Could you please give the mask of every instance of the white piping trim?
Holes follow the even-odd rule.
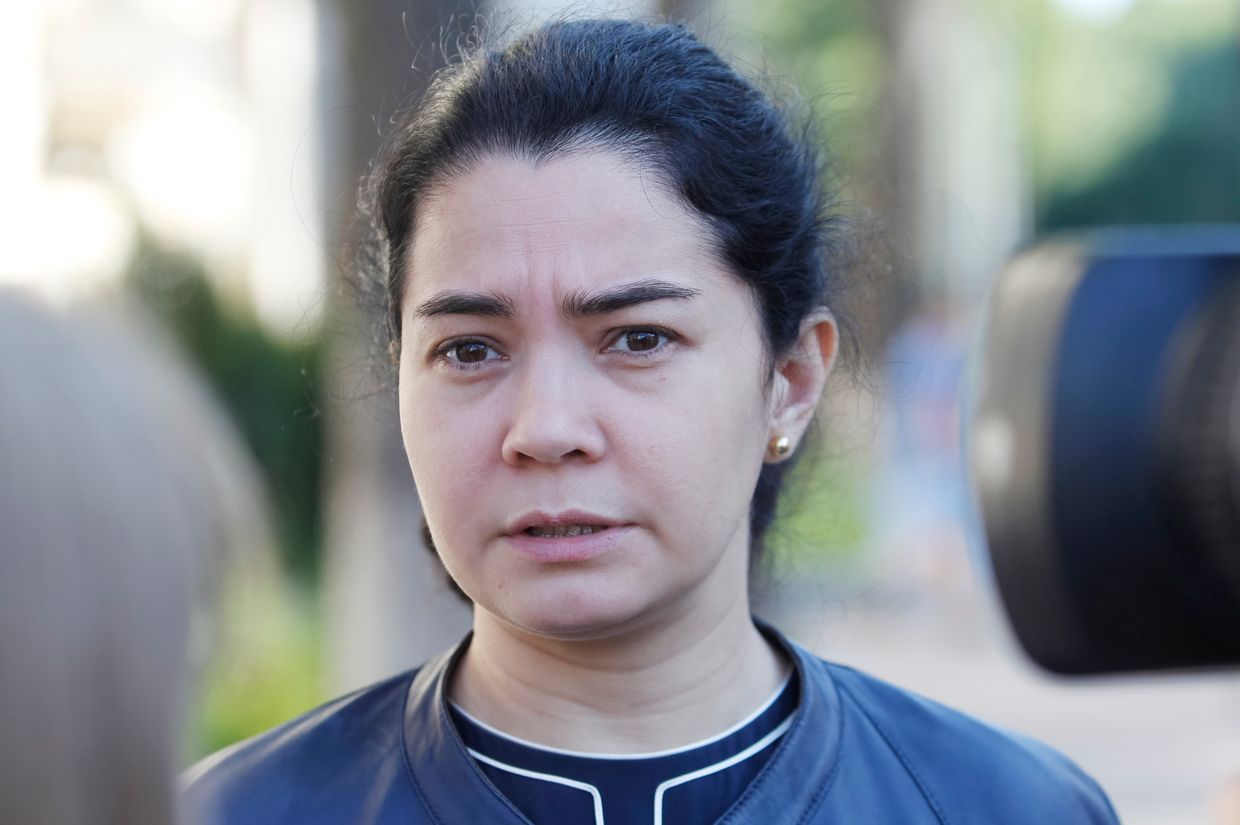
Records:
[[[712,744],[731,735],[752,722],[769,709],[783,693],[792,677],[791,670],[779,686],[765,703],[751,714],[719,734],[688,745],[659,751],[630,754],[625,753],[587,752],[563,749],[537,743],[506,733],[493,727],[471,715],[454,702],[450,702],[452,708],[474,724],[492,734],[523,746],[547,752],[566,756],[597,759],[620,760],[648,759],[674,755]]]
[[[785,733],[791,725],[795,712],[787,717],[780,725],[754,744],[730,758],[687,774],[669,779],[657,786],[654,797],[654,825],[663,825],[663,799],[665,792],[671,788],[725,769],[742,761],[761,751]]]
[[[472,749],[467,749],[469,754],[475,759],[482,762],[517,775],[551,782],[588,792],[593,798],[595,825],[604,825],[604,819],[601,794],[597,788],[590,784],[555,775],[537,772],[524,769],[504,763],[486,756]]]

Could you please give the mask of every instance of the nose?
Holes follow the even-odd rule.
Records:
[[[534,463],[557,464],[572,460],[596,461],[605,453],[605,439],[595,413],[597,399],[590,397],[588,378],[561,361],[546,358],[539,361],[528,361],[519,375],[513,376],[518,383],[513,389],[510,425],[502,444],[502,460],[513,465]]]

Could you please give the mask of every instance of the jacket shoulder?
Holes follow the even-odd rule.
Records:
[[[842,706],[852,705],[871,738],[898,760],[943,823],[1077,823],[1093,825],[1112,825],[1119,821],[1106,796],[1096,782],[1063,754],[1034,739],[999,729],[939,703],[845,666],[824,663],[839,688]]]
[[[404,700],[415,671],[411,671],[331,701],[277,727],[207,757],[181,775],[181,805],[190,825],[245,825],[267,823],[387,822],[382,817],[360,820],[356,812],[369,800],[413,793],[405,771],[402,740]]]

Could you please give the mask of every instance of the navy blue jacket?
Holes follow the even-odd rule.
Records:
[[[775,633],[767,632],[792,658],[800,676],[801,700],[793,722],[763,770],[718,824],[803,825],[858,823],[869,825],[1066,825],[1119,822],[1099,785],[1062,755],[1037,742],[994,729],[967,716],[846,667],[825,662]],[[469,756],[448,717],[445,693],[446,676],[469,640],[420,668],[338,699],[273,730],[207,758],[186,774],[183,800],[191,825],[514,825],[528,821],[494,789]]]

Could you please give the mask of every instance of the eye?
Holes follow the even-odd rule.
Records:
[[[502,357],[494,348],[483,341],[475,339],[465,339],[446,343],[437,350],[435,354],[438,359],[445,361],[453,368],[464,369],[479,366],[490,360],[495,360]]]
[[[480,342],[474,342],[465,342],[455,345],[448,350],[448,356],[454,360],[464,363],[476,363],[485,360],[487,353],[490,348]]]
[[[608,349],[635,355],[648,355],[660,352],[674,339],[670,332],[656,328],[634,328],[621,331]]]

